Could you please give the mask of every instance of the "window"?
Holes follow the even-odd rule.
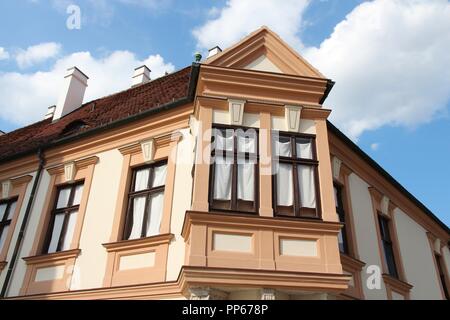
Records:
[[[450,300],[450,298],[449,291],[447,287],[446,282],[444,271],[444,267],[441,256],[439,254],[435,253],[435,257],[437,266],[438,267],[439,275],[441,283],[444,293],[446,299],[449,300]]]
[[[44,253],[52,253],[62,251],[69,250],[73,236],[84,186],[84,182],[77,183],[58,187],[57,192],[56,199],[52,213],[50,223],[44,248],[45,248]]]
[[[258,206],[257,196],[258,184],[258,142],[256,129],[230,128],[214,128],[212,138],[212,152],[211,156],[213,161],[211,169],[210,208],[218,210],[230,210],[242,212],[257,212]]]
[[[378,214],[380,232],[381,236],[382,245],[382,249],[388,269],[388,274],[398,279],[398,273],[395,260],[394,253],[393,245],[390,233],[390,223],[389,219],[385,217],[380,214]]]
[[[6,240],[12,219],[12,218],[14,214],[17,202],[17,199],[11,199],[13,200],[9,200],[0,202],[0,252],[2,251]]]
[[[132,179],[131,190],[129,194],[127,217],[123,236],[124,240],[129,240],[153,236],[160,234],[160,226],[162,217],[163,209],[164,192],[165,188],[167,167],[167,161],[163,161],[147,166],[139,168],[134,170]]]
[[[347,254],[349,253],[348,242],[347,232],[345,222],[345,212],[343,204],[343,188],[339,185],[335,183],[334,186],[334,194],[336,209],[339,219],[340,222],[344,224],[338,235],[338,241],[340,252]]]
[[[319,218],[320,214],[317,179],[317,174],[318,163],[316,159],[315,140],[313,136],[301,136],[297,135],[293,136],[281,134],[274,134],[273,143],[273,155],[278,159],[273,161],[274,169],[274,207],[277,215]]]

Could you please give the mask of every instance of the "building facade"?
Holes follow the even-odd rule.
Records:
[[[150,70],[144,66],[136,69],[131,89],[83,104],[88,78],[77,68],[69,68],[61,98],[42,121],[0,136],[0,284],[2,298],[14,299],[448,299],[450,284],[450,229],[326,119],[332,111],[323,105],[334,84],[295,52],[268,28],[262,27],[227,50],[213,49],[204,61],[151,81]]]

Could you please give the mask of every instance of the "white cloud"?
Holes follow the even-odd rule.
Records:
[[[238,41],[249,33],[254,31],[262,25],[266,25],[277,33],[286,41],[297,48],[302,48],[301,42],[297,35],[302,26],[302,15],[311,0],[283,0],[283,2],[271,0],[228,0],[224,8],[220,10],[214,7],[209,10],[210,19],[203,25],[194,29],[193,34],[197,41],[197,45],[198,49],[202,50],[211,48],[217,45],[224,49]]]
[[[26,68],[42,62],[51,58],[55,57],[60,53],[61,49],[61,45],[57,43],[51,42],[43,43],[36,45],[28,47],[26,50],[20,49],[19,50],[15,57],[17,63],[20,68]]]
[[[2,47],[0,47],[0,62],[1,60],[5,60],[9,59],[10,56],[8,52]]]
[[[56,61],[51,69],[45,72],[26,73],[10,72],[0,74],[0,117],[7,121],[18,125],[22,125],[41,120],[46,112],[48,106],[56,104],[65,72],[67,68],[74,66],[78,67],[89,76],[88,86],[85,98],[86,102],[130,87],[133,73],[135,67],[145,64],[152,70],[151,77],[154,79],[162,75],[167,71],[172,73],[175,69],[173,64],[165,62],[161,55],[151,55],[143,60],[138,59],[131,51],[115,51],[104,57],[97,59],[88,52],[78,52],[62,57]]]
[[[379,148],[379,143],[372,143],[370,146],[370,148],[374,151],[378,150]]]
[[[219,44],[224,48],[231,45],[250,32],[265,24],[276,32],[324,74],[337,82],[325,104],[333,110],[331,120],[341,128],[353,139],[357,139],[364,131],[377,129],[385,125],[391,125],[413,127],[429,121],[446,111],[446,106],[450,100],[450,31],[450,3],[446,0],[376,0],[360,4],[337,25],[331,35],[317,48],[304,48],[298,36],[305,22],[303,15],[310,1],[283,1],[283,6],[276,0],[250,1],[229,0],[226,5],[217,12],[217,8],[212,7],[214,14],[202,25],[193,30],[199,48],[204,49]]]
[[[450,99],[450,43],[450,3],[445,0],[377,0],[359,5],[341,22],[336,26],[333,33],[319,47],[306,50],[306,58],[323,73],[337,82],[326,103],[333,110],[331,119],[354,139],[367,130],[373,130],[385,125],[415,126],[430,121],[441,112],[445,112],[446,106]]]

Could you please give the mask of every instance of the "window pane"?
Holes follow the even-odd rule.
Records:
[[[154,172],[153,181],[151,187],[156,187],[160,186],[165,185],[166,176],[167,170],[167,165],[162,165],[160,166],[154,167]]]
[[[297,168],[298,170],[298,181],[300,192],[300,203],[301,207],[310,208],[316,208],[316,201],[315,184],[314,171],[314,167],[310,166],[299,165]]]
[[[80,184],[75,187],[73,203],[72,204],[73,206],[78,205],[80,204],[82,196],[83,190],[84,185]]]
[[[257,146],[256,131],[251,129],[245,132],[242,130],[238,130],[237,133],[237,146],[238,152],[245,153],[256,153],[257,151]]]
[[[215,159],[214,187],[214,199],[221,200],[230,200],[231,198],[232,171],[232,167],[233,159],[227,157],[225,158],[220,156],[216,156]]]
[[[12,220],[12,218],[15,212],[16,208],[17,201],[15,201],[10,204],[7,220]]]
[[[146,168],[148,169],[137,170],[136,175],[134,191],[139,191],[148,189],[148,185],[150,170],[150,168]]]
[[[6,226],[2,229],[0,231],[1,231],[0,238],[0,252],[2,251],[4,244],[5,243],[9,228],[9,225]]]
[[[129,235],[128,239],[136,239],[141,238],[143,221],[145,208],[146,198],[146,196],[140,196],[142,197],[137,197],[133,199],[133,209],[132,222],[131,220],[132,226],[130,236]]]
[[[71,187],[65,187],[67,188],[60,189],[58,197],[57,205],[57,209],[62,208],[64,208],[68,206],[68,203],[70,195]]]
[[[297,158],[309,159],[313,159],[312,148],[311,139],[297,138],[296,139],[296,150]]]
[[[72,240],[76,222],[77,215],[78,211],[74,211],[69,214],[66,232],[63,240],[62,241],[61,251],[69,250],[70,249],[70,245]]]
[[[0,220],[3,220],[4,215],[6,211],[7,205],[6,203],[2,204],[0,206]]]
[[[214,129],[215,143],[215,149],[218,150],[233,151],[234,144],[234,140],[233,136],[234,130],[229,130],[231,129],[224,130]]]
[[[55,216],[55,218],[52,233],[50,242],[48,250],[48,253],[52,253],[56,252],[61,233],[63,225],[64,218],[64,214],[59,214]]]
[[[391,244],[387,243],[385,243],[384,246],[384,251],[387,264],[388,268],[389,274],[395,277],[398,277],[395,261],[393,249]]]
[[[275,136],[274,145],[274,154],[277,156],[290,157],[292,156],[291,149],[291,145],[290,138],[286,137],[281,137],[277,140]]]
[[[254,201],[255,173],[255,167],[256,161],[253,159],[238,159],[238,177],[237,188],[238,194],[237,198],[241,200],[250,201]]]
[[[149,216],[147,222],[147,229],[146,236],[152,236],[160,234],[160,227],[163,209],[164,192],[158,192],[160,193],[151,194],[149,197]]]
[[[282,206],[292,206],[294,201],[293,192],[293,169],[292,165],[288,164],[280,163],[278,167],[277,176],[276,174],[277,182],[277,205]]]

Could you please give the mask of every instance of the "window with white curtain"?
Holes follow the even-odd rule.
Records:
[[[17,202],[17,198],[13,198],[15,199],[10,199],[3,201],[0,202],[0,252],[3,250],[9,230],[10,226],[16,207]]]
[[[239,212],[257,212],[258,156],[258,147],[257,130],[252,128],[216,127],[213,129],[212,142],[212,157],[211,174],[210,205],[211,209],[238,211]]]
[[[124,240],[128,240],[154,236],[159,234],[163,211],[164,194],[167,168],[167,161],[163,161],[133,170],[133,175],[131,189],[129,196],[127,216],[124,231]]]
[[[310,217],[320,217],[319,200],[317,182],[317,174],[318,163],[316,157],[314,136],[304,135],[292,135],[273,132],[273,139],[272,146],[274,175],[273,184],[273,193],[274,207],[277,215],[287,216]]]
[[[55,200],[54,209],[53,209],[44,248],[44,253],[51,253],[68,250],[70,249],[70,245],[72,241],[83,191],[84,181],[72,184],[58,187],[57,194]]]

